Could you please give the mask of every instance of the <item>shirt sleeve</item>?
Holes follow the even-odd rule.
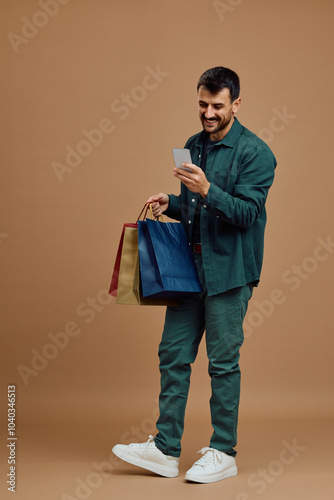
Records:
[[[269,189],[273,182],[274,178],[275,169],[277,162],[271,150],[265,145],[259,145],[246,153],[241,163],[239,174],[235,184],[232,194],[225,192],[219,187],[211,182],[207,197],[201,200],[201,205],[213,215],[226,222],[242,228],[249,228],[261,215],[265,204]]]
[[[180,221],[181,217],[181,208],[180,210],[181,204],[181,195],[177,196],[173,194],[169,194],[169,205],[166,211],[165,212],[166,216],[167,216],[173,219]]]

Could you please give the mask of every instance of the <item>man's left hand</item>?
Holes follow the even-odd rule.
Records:
[[[204,198],[206,197],[210,187],[210,184],[205,175],[202,169],[195,165],[190,163],[182,163],[183,166],[191,170],[191,172],[178,168],[174,167],[174,176],[178,178],[190,191],[194,193],[198,193]]]

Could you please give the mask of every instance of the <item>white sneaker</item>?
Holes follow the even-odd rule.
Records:
[[[198,453],[202,453],[203,457],[194,463],[192,467],[186,472],[185,480],[202,483],[209,483],[217,481],[237,475],[237,469],[235,461],[235,458],[221,451],[208,447],[206,447],[201,449]]]
[[[178,458],[163,454],[155,445],[153,436],[150,434],[148,441],[144,443],[132,443],[128,445],[117,444],[112,448],[113,453],[124,461],[151,471],[165,477],[174,477],[178,476],[179,470],[178,471],[179,459]]]

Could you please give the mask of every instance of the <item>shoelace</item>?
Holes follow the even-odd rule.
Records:
[[[154,441],[154,437],[151,435],[149,435],[149,439],[144,443],[132,443],[132,446],[139,448],[137,447],[143,448],[143,446],[145,450],[149,447],[155,446]]]
[[[198,453],[202,453],[203,456],[197,461],[196,461],[194,465],[199,465],[204,467],[205,466],[214,463],[215,466],[217,462],[222,462],[223,458],[222,453],[218,450],[209,447],[205,447],[198,451]]]

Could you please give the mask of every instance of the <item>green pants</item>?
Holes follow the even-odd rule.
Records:
[[[218,295],[207,296],[200,255],[196,255],[196,262],[204,290],[202,293],[193,295],[183,300],[179,306],[167,307],[164,329],[159,349],[161,381],[161,390],[159,398],[160,415],[157,422],[158,433],[155,438],[155,444],[163,453],[177,457],[181,454],[181,439],[183,432],[185,411],[190,383],[191,365],[195,360],[200,342],[205,331],[207,353],[209,361],[209,371],[212,393],[210,401],[211,419],[213,430],[209,446],[233,456],[237,455],[234,447],[237,441],[237,428],[240,391],[239,350],[244,340],[242,324],[253,289],[251,284],[240,287]]]

